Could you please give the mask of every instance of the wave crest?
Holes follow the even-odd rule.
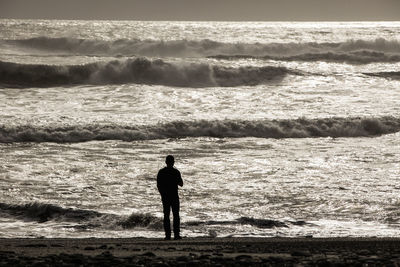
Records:
[[[251,58],[256,59],[268,60],[285,61],[314,61],[337,62],[342,62],[352,64],[364,64],[380,62],[386,62],[390,63],[395,62],[400,62],[400,54],[387,54],[383,52],[370,51],[366,50],[359,50],[361,51],[339,52],[332,52],[310,53],[306,53],[289,56],[276,56],[272,55],[258,56],[260,57],[249,55],[218,55],[210,57],[211,58],[228,60],[245,59]]]
[[[121,61],[117,60],[80,65],[40,65],[22,64],[6,62],[0,62],[0,85],[12,87],[30,87],[34,86],[39,87],[62,86],[81,84],[116,84],[131,83],[172,86],[185,87],[202,87],[219,86],[226,87],[231,86],[254,85],[282,79],[287,73],[298,74],[283,67],[274,67],[270,66],[260,67],[243,67],[235,68],[205,64],[185,63],[170,63],[159,60],[149,60],[145,58],[135,58]]]
[[[331,52],[335,53],[365,50],[371,51],[391,53],[400,53],[400,42],[397,40],[387,40],[380,38],[373,40],[350,40],[343,42],[332,42],[318,43],[314,42],[300,43],[226,43],[214,41],[206,39],[202,40],[173,40],[169,41],[129,39],[121,39],[113,41],[67,38],[60,38],[38,37],[36,38],[13,40],[4,40],[1,42],[6,42],[18,47],[31,48],[47,51],[62,52],[73,54],[94,55],[106,55],[115,56],[119,55],[130,56],[134,55],[158,57],[203,57],[221,55],[280,56],[291,56],[310,53],[324,53]]]
[[[209,220],[211,221],[190,221],[185,223],[186,225],[191,226],[213,225],[236,225],[234,224],[249,225],[254,226],[258,228],[264,228],[283,227],[287,228],[289,223],[297,225],[306,224],[304,221],[294,222],[288,222],[286,223],[279,221],[267,219],[257,219],[250,217],[241,217],[235,220],[219,221]]]
[[[44,223],[50,221],[73,222],[80,223],[74,227],[80,230],[90,228],[103,228],[116,230],[121,228],[128,229],[139,227],[147,228],[155,230],[163,230],[162,219],[149,214],[133,213],[129,216],[105,213],[101,213],[93,210],[66,208],[57,205],[40,203],[35,202],[24,204],[14,204],[0,203],[0,214],[4,216],[12,216],[17,219],[24,220],[35,221],[39,223]],[[259,228],[289,227],[289,225],[304,225],[311,224],[304,221],[280,221],[268,219],[260,219],[249,217],[241,217],[235,220],[219,221],[210,220],[208,221],[193,221],[183,222],[181,226],[192,227],[218,225],[250,225]]]
[[[215,57],[220,58],[227,57],[230,59],[240,57],[254,57],[258,58],[288,61],[300,60],[301,61],[317,61],[322,60],[361,64],[376,62],[400,62],[400,42],[397,40],[387,40],[380,38],[373,40],[350,40],[342,42],[332,42],[318,43],[314,42],[298,43],[225,43],[205,39],[203,40],[175,40],[169,41],[147,40],[136,40],[123,39],[112,41],[66,38],[59,38],[37,37],[37,38],[14,40],[3,40],[2,42],[10,43],[16,47],[31,48],[51,52],[58,52],[83,55],[130,56],[173,57]]]
[[[163,228],[163,224],[161,219],[154,216],[150,214],[144,214],[132,213],[129,217],[118,222],[117,225],[119,225],[127,229],[138,227],[147,227],[153,229],[161,229]]]
[[[78,228],[94,228],[98,227],[107,228],[117,228],[119,227],[126,228],[145,227],[153,229],[162,229],[162,220],[150,214],[145,214],[133,213],[129,216],[105,213],[101,213],[93,210],[66,208],[52,204],[33,202],[35,203],[17,204],[0,203],[0,214],[7,216],[12,216],[22,220],[35,221],[39,223],[44,223],[50,221],[75,222],[81,224],[75,227]]]
[[[98,212],[90,210],[75,209],[69,208],[63,208],[57,205],[40,203],[34,202],[36,203],[30,203],[18,205],[16,204],[12,204],[0,203],[0,212],[15,216],[24,219],[36,221],[41,223],[53,220],[80,221],[85,220],[103,216]]]
[[[400,80],[400,71],[396,72],[395,71],[392,71],[388,72],[383,72],[365,73],[362,74],[375,77],[387,78],[389,79]]]
[[[118,140],[127,141],[195,137],[217,137],[221,138],[228,137],[234,138],[245,137],[274,138],[296,138],[319,137],[360,137],[373,136],[392,133],[400,131],[400,119],[395,117],[387,116],[388,117],[366,118],[357,117],[343,118],[300,119],[286,120],[257,120],[253,121],[239,120],[226,120],[208,121],[204,120],[194,121],[177,121],[168,123],[145,126],[95,125],[56,126],[40,127],[32,125],[10,126],[0,126],[0,142],[4,143],[15,142],[83,142],[95,140]]]

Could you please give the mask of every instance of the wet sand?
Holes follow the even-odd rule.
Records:
[[[307,238],[188,238],[177,241],[165,241],[161,239],[130,238],[122,239],[101,239],[97,238],[81,239],[0,239],[0,266],[134,266],[143,265],[172,266],[233,266],[291,265],[334,266],[343,265],[350,266],[359,265],[370,266],[400,266],[400,238],[331,238],[327,239]]]

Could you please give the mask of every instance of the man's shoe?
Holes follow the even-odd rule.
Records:
[[[171,240],[171,237],[165,237],[164,240]]]
[[[175,235],[174,240],[181,240],[183,238],[180,236],[176,236]]]

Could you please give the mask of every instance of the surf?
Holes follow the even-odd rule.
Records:
[[[227,138],[236,138],[249,137],[281,139],[286,138],[350,137],[368,137],[394,133],[400,131],[400,118],[389,116],[382,117],[338,117],[311,119],[304,118],[276,120],[216,120],[176,121],[151,125],[135,126],[123,126],[115,124],[100,125],[102,124],[59,126],[11,125],[0,125],[0,143],[26,142],[45,142],[68,143],[109,140],[133,141],[178,138],[204,137]]]
[[[162,219],[151,214],[135,213],[128,215],[123,215],[99,212],[94,210],[84,209],[68,208],[53,204],[47,203],[32,202],[32,203],[13,204],[5,203],[0,203],[0,214],[6,217],[12,217],[19,220],[27,221],[31,221],[39,223],[44,223],[52,221],[63,222],[74,222],[80,224],[73,226],[78,230],[85,230],[91,228],[98,228],[114,230],[123,229],[131,229],[139,227],[154,230],[163,231]],[[234,220],[219,220],[191,221],[183,222],[182,226],[191,228],[208,226],[212,225],[216,226],[231,225],[250,225],[261,229],[278,228],[287,228],[291,225],[301,226],[311,224],[304,221],[282,221],[267,219],[261,219],[250,217],[241,217]]]
[[[116,60],[78,65],[55,65],[33,64],[23,64],[0,61],[0,86],[5,87],[14,87],[18,88],[87,85],[125,84],[129,83],[183,87],[233,87],[246,85],[251,86],[281,80],[288,74],[299,74],[298,72],[290,70],[284,67],[265,66],[261,67],[245,66],[236,68],[202,63],[175,62],[171,63],[164,61],[160,59],[152,60],[145,58],[131,58],[124,60]]]
[[[400,71],[389,71],[387,72],[380,72],[364,73],[362,74],[369,76],[383,78],[396,80],[400,80]]]
[[[378,38],[374,40],[354,40],[350,39],[342,42],[304,42],[298,43],[294,42],[286,43],[253,43],[237,42],[233,43],[216,41],[207,39],[195,40],[172,40],[166,41],[162,40],[140,39],[120,39],[111,41],[91,39],[83,39],[66,37],[54,38],[43,36],[34,38],[11,40],[0,40],[0,44],[12,45],[17,48],[24,49],[30,49],[44,52],[59,53],[67,53],[73,55],[125,56],[169,57],[199,57],[244,55],[258,57],[287,57],[311,54],[346,54],[359,51],[377,52],[381,52],[385,54],[387,60],[389,59],[398,61],[398,57],[392,57],[400,54],[400,42],[396,39],[391,40],[382,38]],[[319,60],[315,56],[314,60]]]
[[[366,64],[383,62],[384,63],[391,63],[400,62],[400,54],[392,54],[388,53],[365,50],[358,50],[360,51],[340,52],[330,52],[308,53],[302,53],[294,55],[288,56],[266,55],[262,56],[242,55],[219,55],[208,57],[211,58],[225,60],[252,59],[264,60],[285,61],[296,61],[313,62],[317,61],[332,62],[344,63],[353,64]]]

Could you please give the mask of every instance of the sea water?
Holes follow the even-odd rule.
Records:
[[[0,237],[163,237],[161,200],[156,187],[156,175],[168,154],[174,155],[185,184],[180,188],[182,231],[183,236],[313,236],[317,237],[346,236],[400,236],[400,39],[400,22],[200,22],[0,20]]]

